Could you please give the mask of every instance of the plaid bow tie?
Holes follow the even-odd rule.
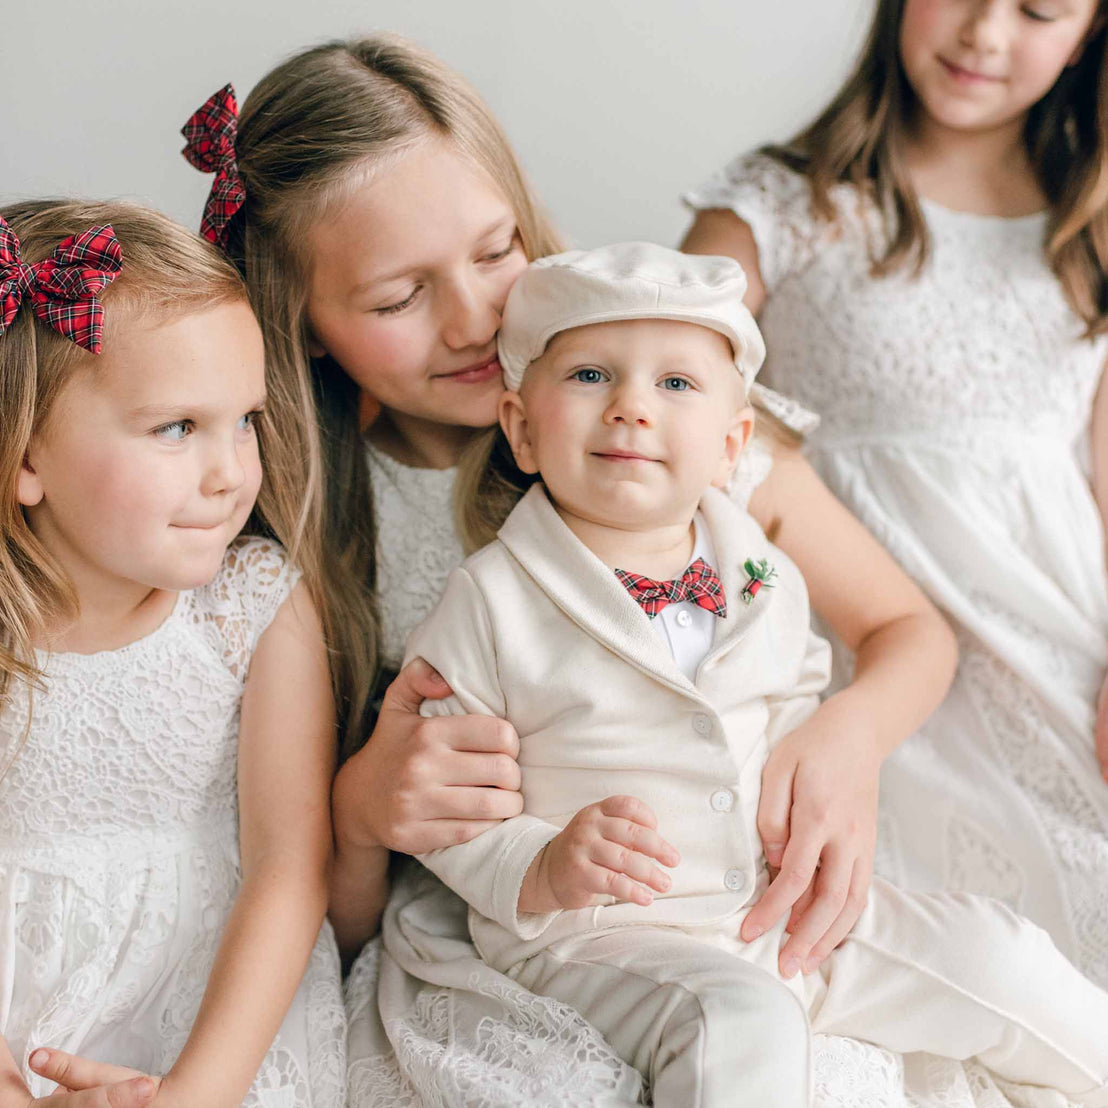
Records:
[[[654,618],[667,604],[690,600],[721,618],[726,616],[726,605],[722,585],[716,573],[701,557],[691,564],[680,578],[668,581],[658,581],[621,570],[615,569],[616,575],[649,618]]]
[[[205,206],[200,229],[201,236],[218,245],[226,246],[230,221],[246,200],[246,191],[237,163],[235,149],[237,130],[238,107],[233,87],[230,83],[214,94],[191,116],[181,131],[187,141],[182,153],[189,163],[202,172],[216,174]]]
[[[19,238],[6,221],[0,218],[0,335],[12,324],[23,300],[28,298],[35,315],[45,324],[93,354],[100,353],[104,311],[98,299],[98,293],[115,279],[122,267],[122,250],[111,225],[99,225],[63,240],[47,258],[32,264],[21,261]]]

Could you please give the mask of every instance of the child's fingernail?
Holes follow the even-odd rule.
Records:
[[[144,1077],[136,1078],[133,1084],[134,1091],[140,1095],[151,1095],[154,1091],[154,1085],[152,1080],[148,1077]]]
[[[795,975],[800,967],[800,962],[797,957],[792,956],[785,961],[782,970],[782,975],[788,978]]]
[[[818,960],[811,958],[807,958],[803,964],[803,973],[806,975],[811,973],[818,968]]]
[[[760,937],[764,932],[764,928],[758,925],[754,925],[746,929],[746,932],[748,941],[753,941]]]
[[[43,1049],[35,1050],[30,1056],[29,1061],[33,1067],[43,1067],[49,1062],[49,1055],[47,1051]]]

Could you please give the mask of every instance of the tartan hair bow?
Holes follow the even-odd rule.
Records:
[[[29,297],[34,314],[45,324],[93,354],[100,353],[103,324],[103,308],[98,299],[99,292],[114,280],[122,269],[122,250],[110,224],[98,225],[60,242],[49,257],[30,265],[21,261],[19,238],[5,220],[0,217],[0,336],[12,324],[24,299]]]
[[[237,165],[235,150],[238,108],[233,86],[229,83],[210,97],[187,121],[181,132],[187,141],[181,153],[191,165],[202,172],[216,174],[203,213],[200,229],[201,236],[218,245],[226,246],[229,222],[246,200],[245,187]]]
[[[726,604],[722,585],[716,573],[702,558],[697,558],[680,578],[668,581],[659,581],[641,576],[619,569],[615,570],[616,575],[649,618],[653,619],[667,604],[688,600],[722,618],[726,616]]]

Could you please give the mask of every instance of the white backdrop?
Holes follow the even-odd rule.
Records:
[[[498,115],[555,220],[576,246],[640,237],[673,244],[687,221],[676,196],[735,152],[794,132],[824,103],[848,69],[869,19],[871,0],[348,0],[0,0],[0,104],[0,202],[30,195],[130,196],[150,203],[195,227],[210,182],[181,159],[179,126],[211,92],[231,80],[241,102],[255,81],[278,60],[306,45],[375,29],[392,29],[423,43],[472,80]]]

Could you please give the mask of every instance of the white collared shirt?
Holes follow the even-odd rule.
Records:
[[[716,622],[719,617],[690,600],[667,604],[650,622],[655,632],[668,647],[679,669],[692,681],[701,662],[710,650],[713,640]],[[718,574],[718,568],[715,563],[715,553],[710,534],[701,514],[697,512],[694,518],[694,546],[688,565],[701,558]]]

